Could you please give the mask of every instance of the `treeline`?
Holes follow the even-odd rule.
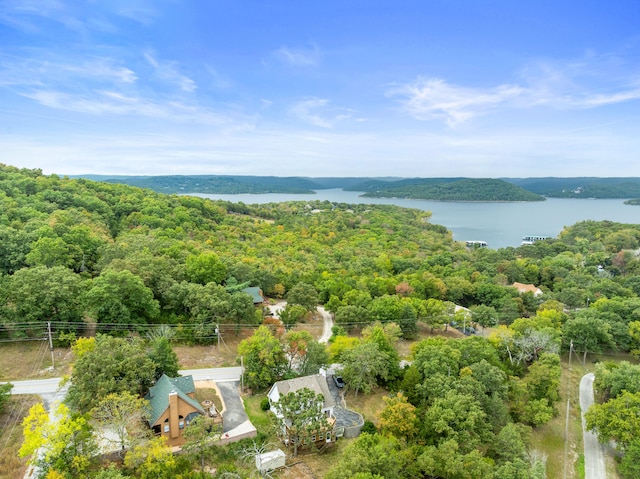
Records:
[[[449,181],[441,183],[434,183],[433,181],[408,183],[403,185],[394,185],[367,192],[364,197],[398,197],[402,198],[449,201],[543,201],[544,197],[502,180],[494,179],[462,179],[455,181]]]
[[[265,177],[251,176],[181,176],[174,175],[170,176],[129,177],[109,179],[105,181],[116,183],[121,183],[143,188],[148,188],[158,192],[170,194],[177,193],[193,193],[246,194],[284,193],[294,194],[313,193],[314,189],[320,189],[318,184],[308,179],[298,178]]]

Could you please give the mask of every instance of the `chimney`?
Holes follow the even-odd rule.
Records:
[[[169,395],[169,412],[170,434],[170,438],[177,438],[179,435],[179,421],[178,398],[178,393],[173,389]]]

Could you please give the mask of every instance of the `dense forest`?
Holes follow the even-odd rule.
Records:
[[[327,476],[331,478],[545,478],[544,461],[529,444],[529,433],[558,414],[561,351],[572,347],[583,356],[600,351],[640,351],[640,225],[585,221],[567,228],[558,237],[515,248],[469,249],[442,226],[431,224],[428,212],[385,205],[351,205],[319,201],[251,205],[164,194],[121,184],[67,178],[0,164],[0,339],[43,337],[47,322],[51,322],[56,341],[73,345],[77,360],[68,416],[83,431],[78,414],[94,411],[107,392],[140,396],[157,375],[167,343],[136,343],[161,325],[173,330],[171,343],[204,344],[215,342],[217,326],[256,332],[241,345],[256,392],[275,380],[300,374],[285,353],[317,355],[309,367],[329,362],[342,362],[347,383],[364,395],[377,385],[389,391],[380,420],[347,447]],[[91,364],[115,350],[145,372],[134,377],[129,390],[91,392]],[[292,327],[320,303],[335,316],[336,328],[327,351],[306,337],[303,349]],[[268,318],[241,289],[257,285],[269,298],[286,298],[289,304],[283,316],[286,332],[262,325]],[[58,477],[78,477],[99,466],[89,461],[72,462],[84,454],[81,446],[71,451],[63,446],[57,467],[82,464],[83,472],[68,470]],[[208,460],[243,478],[249,475],[234,462],[238,450],[213,451]],[[106,477],[156,477],[140,471],[159,446],[152,442],[143,458]],[[466,339],[418,338],[419,324],[438,332],[455,326],[472,336]],[[211,477],[186,472],[185,460],[170,467],[166,454],[163,477]],[[398,340],[415,340],[408,368],[399,367]],[[521,293],[512,283],[536,284],[544,294]],[[488,338],[473,335],[470,326],[493,329]],[[630,438],[623,452],[640,446]],[[82,337],[106,332],[88,343]],[[84,372],[88,379],[84,390],[79,375]],[[135,353],[151,347],[151,356]],[[594,421],[592,427],[601,430],[603,423]],[[264,350],[274,354],[267,363]]]

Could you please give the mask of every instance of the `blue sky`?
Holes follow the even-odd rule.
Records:
[[[285,1],[201,0],[1,0],[0,5],[0,163],[43,169],[44,173],[153,175],[170,174],[235,174],[288,176],[517,177],[544,176],[640,176],[640,1],[548,0]]]

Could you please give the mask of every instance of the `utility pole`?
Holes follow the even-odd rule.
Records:
[[[218,353],[221,357],[220,340],[220,333],[219,324],[216,324],[215,332],[217,336],[217,343]]]
[[[244,392],[244,367],[243,356],[240,357],[241,361],[241,392]]]
[[[51,324],[48,320],[47,324],[49,344],[51,353],[52,363],[52,367],[55,369],[54,351],[53,346],[51,328]]]

